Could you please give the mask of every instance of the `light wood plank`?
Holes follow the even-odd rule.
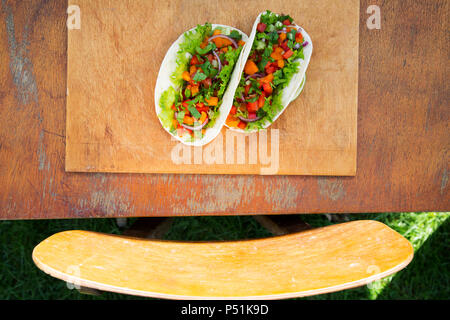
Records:
[[[306,296],[352,288],[389,275],[405,267],[413,258],[413,249],[409,242],[400,235],[380,222],[372,221],[356,221],[284,236],[254,240],[223,242],[177,242],[148,240],[103,234],[85,231],[69,231],[58,233],[41,242],[33,251],[33,260],[38,267],[47,273],[60,279],[96,289],[136,295],[175,299],[275,299]]]

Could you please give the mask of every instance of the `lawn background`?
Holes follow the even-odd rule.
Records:
[[[450,239],[450,213],[423,212],[414,213],[350,214],[345,216],[348,221],[366,219],[377,220],[386,224],[401,234],[411,242],[416,255],[407,268],[389,277],[375,282],[370,285],[344,291],[310,297],[304,299],[450,299],[450,293]],[[117,226],[115,219],[97,219],[90,219],[9,221],[0,221],[0,244],[1,248],[0,275],[0,299],[141,299],[143,298],[106,292],[99,296],[84,295],[75,290],[69,290],[65,282],[52,278],[35,267],[31,255],[34,246],[52,234],[65,230],[80,229],[116,234],[120,234],[124,230]],[[170,240],[231,240],[257,238],[271,236],[269,232],[260,226],[255,220],[248,216],[234,216],[232,217],[184,217],[176,218],[172,227],[164,238]],[[302,215],[302,219],[314,228],[333,224],[323,213],[312,215]],[[131,224],[135,219],[127,219],[127,223]]]

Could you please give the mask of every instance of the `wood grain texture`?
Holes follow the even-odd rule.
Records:
[[[168,174],[102,174],[66,173],[64,169],[67,48],[66,12],[67,1],[9,1],[0,2],[0,219],[82,218],[95,217],[264,214],[377,212],[392,211],[448,211],[450,207],[449,186],[449,91],[447,77],[449,73],[448,56],[448,1],[360,1],[360,28],[358,110],[358,140],[357,175],[353,177],[172,175]],[[372,4],[380,5],[382,18],[381,30],[367,30],[367,7]],[[433,45],[423,45],[424,38]]]
[[[288,1],[276,2],[268,0],[247,2],[245,10],[239,10],[243,1],[217,1],[203,0],[166,2],[142,0],[137,1],[105,0],[70,0],[68,4],[78,4],[82,14],[82,28],[68,31],[68,87],[66,128],[66,170],[80,172],[188,173],[211,174],[263,174],[262,167],[273,167],[272,174],[311,175],[333,175],[350,176],[356,173],[356,149],[358,70],[359,0],[340,2],[325,0]],[[263,136],[254,134],[258,140],[257,148],[251,150],[249,137],[240,150],[235,141],[230,149],[228,140],[235,139],[225,127],[220,138],[203,147],[186,147],[187,163],[179,164],[172,156],[182,145],[173,139],[161,126],[154,110],[154,90],[160,65],[170,45],[185,31],[206,21],[238,27],[249,35],[257,15],[267,9],[280,13],[287,12],[311,35],[314,44],[313,56],[308,68],[306,86],[299,99],[294,101],[268,131],[269,137],[267,146],[262,146]],[[208,164],[206,158],[209,149],[213,150],[218,146],[223,155],[216,163]],[[257,154],[266,151],[272,163],[268,164]],[[241,164],[235,156],[247,152],[246,158]],[[272,129],[278,130],[278,141],[272,141]],[[256,161],[250,161],[250,153],[254,154]],[[200,153],[200,161],[196,160],[195,152]],[[231,156],[232,162],[225,161]]]
[[[412,260],[413,252],[411,244],[399,234],[381,223],[373,221],[357,221],[279,237],[243,241],[198,243],[143,240],[84,231],[68,231],[56,234],[41,242],[33,251],[33,260],[38,267],[54,277],[86,287],[129,294],[174,299],[275,299],[297,297],[336,291],[359,286],[401,270]]]

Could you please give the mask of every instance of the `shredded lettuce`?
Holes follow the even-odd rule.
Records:
[[[240,53],[242,49],[242,47],[237,48],[239,49],[233,50],[228,50],[225,54],[225,59],[229,63],[223,67],[221,71],[218,75],[218,78],[221,79],[221,82],[218,93],[219,100],[222,97],[228,85],[232,72]]]
[[[196,48],[199,47],[205,37],[212,31],[212,26],[208,22],[203,25],[198,25],[194,30],[186,32],[184,35],[184,41],[180,43],[176,61],[177,66],[176,69],[171,76],[171,79],[175,87],[179,87],[183,84],[182,73],[186,71],[191,57],[196,53]]]
[[[174,110],[170,107],[174,104],[175,100],[175,90],[173,87],[169,87],[166,91],[163,92],[159,101],[159,104],[161,108],[161,111],[159,115],[158,115],[164,127],[169,128],[172,126],[172,120],[174,116]]]

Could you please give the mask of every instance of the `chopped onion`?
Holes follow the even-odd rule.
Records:
[[[187,129],[194,131],[201,130],[208,122],[208,118],[206,118],[204,122],[199,126],[194,127],[192,126],[187,125],[182,123],[181,126]]]
[[[220,73],[222,69],[222,65],[218,54],[217,55],[216,51],[212,51],[217,60],[218,66],[218,72],[215,76],[214,79],[216,78],[219,73]]]
[[[213,36],[208,39],[209,42],[214,39],[217,38],[223,38],[227,39],[232,42],[232,43],[235,48],[238,48],[238,44],[236,43],[234,39],[228,36],[219,34],[220,35],[217,35]]]
[[[306,41],[302,44],[302,47],[306,47],[309,43],[310,42]]]
[[[250,119],[244,118],[240,116],[238,116],[239,119],[244,122],[254,122],[260,119],[261,119],[261,117],[257,117],[253,119]]]
[[[300,43],[296,43],[293,48],[296,50],[300,48]]]
[[[251,78],[259,78],[264,77],[264,74],[260,73],[255,73],[251,75],[247,75],[245,78],[245,81],[249,80]]]

